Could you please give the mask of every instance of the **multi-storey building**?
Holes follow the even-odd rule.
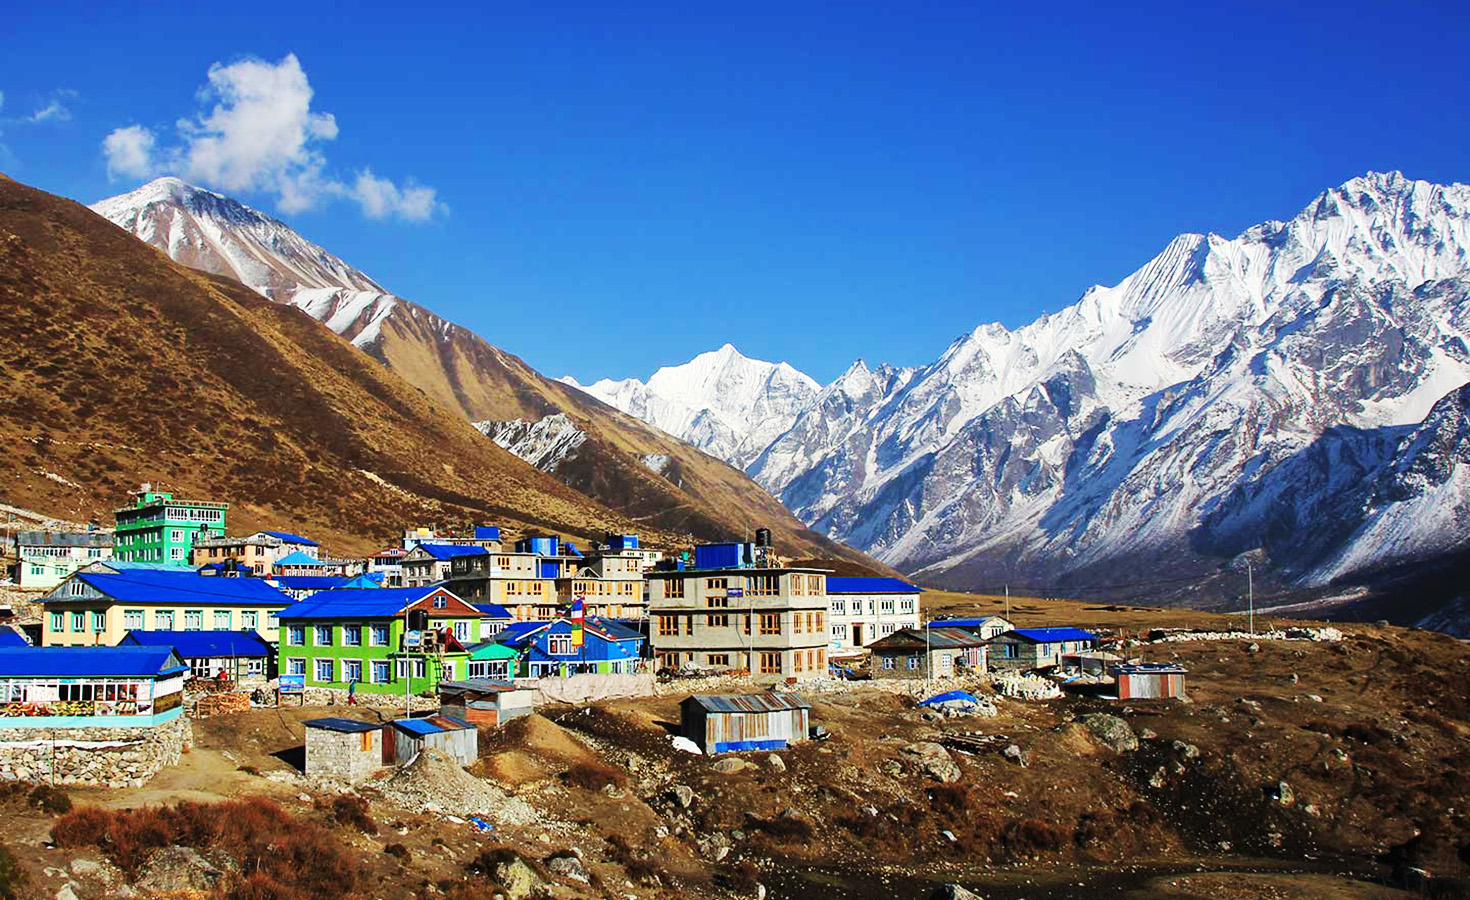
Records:
[[[830,643],[833,650],[862,648],[903,629],[917,629],[920,624],[920,588],[896,578],[878,577],[834,577],[827,578],[827,591],[830,602]]]
[[[449,558],[448,586],[457,594],[475,603],[485,603],[503,606],[516,621],[545,621],[554,617],[557,611],[556,577],[563,571],[563,564],[558,559],[546,559],[533,552],[491,552],[479,547],[477,552],[461,552]]]
[[[829,599],[826,591],[827,569],[762,567],[742,563],[751,557],[749,552],[730,557],[738,563],[727,567],[656,571],[648,573],[652,644],[659,668],[748,668],[754,680],[764,682],[817,677],[827,673]],[[727,559],[726,553],[696,554],[697,559]]]
[[[645,583],[642,558],[635,552],[621,551],[600,551],[572,562],[581,565],[567,566],[556,580],[557,603],[564,608],[582,597],[587,615],[627,619],[646,617]]]
[[[306,686],[345,689],[388,694],[417,693],[435,688],[437,682],[468,678],[469,650],[479,629],[482,612],[443,587],[327,590],[297,603],[280,614],[281,630],[277,662],[282,675],[302,676]],[[408,613],[421,609],[427,616],[429,631],[409,632]]]
[[[281,559],[298,552],[313,559],[319,558],[320,545],[315,541],[288,533],[269,531],[261,531],[250,535],[235,537],[214,537],[196,540],[190,552],[190,562],[192,566],[217,565],[232,562],[240,568],[262,576],[272,574],[274,564]]]
[[[112,558],[114,549],[114,540],[110,532],[23,532],[16,535],[17,582],[22,588],[45,589],[53,588],[79,569],[93,562]]]
[[[224,536],[228,503],[176,500],[171,493],[151,490],[151,485],[145,484],[135,497],[134,505],[116,510],[115,556],[120,560],[132,562],[163,562],[182,566],[188,564],[190,551],[196,541]]]
[[[43,646],[115,646],[128,631],[254,631],[268,642],[276,641],[276,614],[294,601],[261,578],[204,577],[186,569],[122,569],[110,572],[98,566],[96,571],[80,570],[43,598]]]
[[[489,553],[488,549],[475,545],[466,545],[431,543],[418,543],[404,554],[400,562],[406,587],[422,587],[442,582],[450,577],[453,560],[463,557],[483,558]]]

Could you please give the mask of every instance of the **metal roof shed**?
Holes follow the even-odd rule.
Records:
[[[395,720],[383,726],[383,762],[401,765],[409,763],[426,748],[438,749],[462,766],[472,765],[478,757],[478,729],[462,719],[444,715],[432,715],[427,717]]]
[[[461,681],[441,681],[438,686],[441,714],[476,726],[495,727],[511,719],[531,714],[534,710],[536,690],[521,687],[509,682],[480,679]]]
[[[1182,666],[1170,663],[1123,663],[1114,667],[1118,699],[1187,699],[1185,691],[1185,677],[1188,671]]]
[[[353,784],[365,780],[386,763],[383,758],[384,730],[380,724],[340,718],[325,718],[305,721],[305,771],[307,775]]]
[[[810,704],[797,694],[767,692],[756,694],[730,695],[692,695],[681,702],[681,733],[707,753],[747,750],[784,749],[791,743],[808,739],[810,724]]]

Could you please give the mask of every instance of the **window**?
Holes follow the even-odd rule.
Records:
[[[833,598],[830,602],[831,613],[840,614],[844,613],[844,609],[845,605],[843,600],[839,598]]]
[[[669,599],[683,599],[685,596],[685,585],[683,579],[679,578],[664,579],[665,597]]]
[[[710,578],[706,580],[706,588],[710,591],[720,590],[722,591],[727,589],[728,583],[726,578]]]
[[[304,676],[306,673],[306,658],[287,658],[287,673],[293,675]]]
[[[184,613],[184,630],[189,631],[199,631],[203,629],[203,614],[202,610],[184,611]]]
[[[456,640],[463,643],[470,639],[470,632],[471,624],[467,621],[457,621],[453,623],[453,633]]]
[[[432,606],[436,609],[447,609],[447,598],[441,595],[436,595],[433,599]]]
[[[761,613],[759,617],[760,634],[765,635],[773,635],[781,633],[780,613]]]
[[[286,644],[292,646],[303,646],[305,643],[305,627],[301,625],[289,625],[287,627]]]
[[[805,578],[801,575],[792,575],[790,578],[790,593],[797,596],[805,594]]]
[[[778,652],[762,652],[758,654],[758,663],[760,674],[780,674],[782,670],[781,663],[781,654]]]
[[[126,630],[142,630],[144,627],[144,614],[143,610],[134,609],[132,610],[124,610],[123,617],[123,625]]]
[[[894,602],[891,598],[880,600],[880,612],[884,614],[892,614],[894,611]]]
[[[371,677],[372,683],[379,684],[384,684],[389,682],[390,678],[390,665],[388,661],[384,660],[376,660],[371,663]]]
[[[793,633],[799,634],[804,632],[802,614],[799,612],[793,612],[792,618],[793,624]]]
[[[899,608],[901,612],[909,613],[914,611],[915,607],[915,601],[911,598],[904,598],[899,601]]]
[[[347,646],[361,646],[362,642],[362,626],[354,623],[345,625],[342,628],[343,644]]]
[[[910,670],[918,670],[919,657],[911,655],[907,657],[907,668]]]
[[[156,610],[154,613],[154,626],[156,630],[174,630],[174,612],[170,610]]]
[[[721,653],[715,654],[707,654],[706,660],[708,665],[714,667],[729,667],[729,654]]]
[[[895,668],[895,661],[893,657],[883,657],[883,668],[891,670]]]
[[[797,651],[794,655],[793,661],[794,667],[794,672],[799,673],[804,672],[803,656],[801,652]]]
[[[819,611],[815,613],[816,617],[816,626],[815,631],[819,631],[826,627],[826,615],[825,611]]]
[[[231,630],[233,622],[233,616],[232,611],[226,610],[217,610],[213,612],[213,630]]]
[[[85,612],[73,612],[71,616],[71,631],[80,633],[85,630]]]
[[[318,682],[329,682],[333,681],[334,669],[334,660],[329,658],[317,658],[315,661],[315,677]]]
[[[253,630],[258,628],[258,612],[254,611],[242,611],[241,616],[241,626],[242,630]]]
[[[92,611],[91,618],[92,632],[102,632],[106,630],[105,611]]]
[[[60,632],[64,631],[65,618],[63,612],[52,612],[50,615],[50,630],[54,632]]]
[[[570,635],[551,635],[548,639],[548,652],[552,655],[568,655],[572,653],[572,639]]]
[[[332,646],[332,626],[328,625],[317,625],[314,629],[314,645],[319,647]]]
[[[824,577],[819,575],[809,575],[807,578],[809,595],[820,595],[825,593],[825,586]]]
[[[676,636],[678,633],[678,622],[677,617],[669,615],[657,615],[658,635],[663,636]]]
[[[180,543],[184,541],[184,531],[181,529],[172,529],[170,533],[170,541],[174,543]]]
[[[349,659],[343,661],[343,680],[347,682],[361,682],[362,678],[362,660]]]
[[[775,596],[779,594],[779,576],[773,575],[754,575],[749,577],[749,593],[754,596]]]
[[[371,626],[370,635],[370,644],[373,646],[387,646],[389,641],[389,625],[376,624]]]
[[[184,559],[185,549],[181,547],[170,548],[170,558],[173,560],[179,560]]]

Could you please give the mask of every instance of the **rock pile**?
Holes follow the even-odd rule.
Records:
[[[1062,697],[1062,690],[1058,684],[1041,676],[1029,675],[1013,672],[1005,672],[992,676],[991,683],[995,690],[1004,696],[1028,700],[1042,700]]]
[[[534,810],[523,801],[510,796],[496,786],[472,775],[439,750],[430,748],[425,750],[409,764],[395,771],[387,777],[373,783],[391,803],[411,812],[432,812],[463,817],[478,814],[502,824],[530,824],[538,819]]]
[[[1253,633],[1245,631],[1171,631],[1152,638],[1149,643],[1203,641],[1246,641],[1254,643],[1261,641],[1305,641],[1329,643],[1343,641],[1343,632],[1331,626],[1311,627],[1304,626]]]

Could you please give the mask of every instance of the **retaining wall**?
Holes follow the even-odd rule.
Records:
[[[184,749],[192,745],[192,726],[187,718],[180,716],[156,726],[66,728],[53,730],[41,728],[0,728],[0,780],[20,780],[88,787],[142,787],[165,766],[176,765]]]

